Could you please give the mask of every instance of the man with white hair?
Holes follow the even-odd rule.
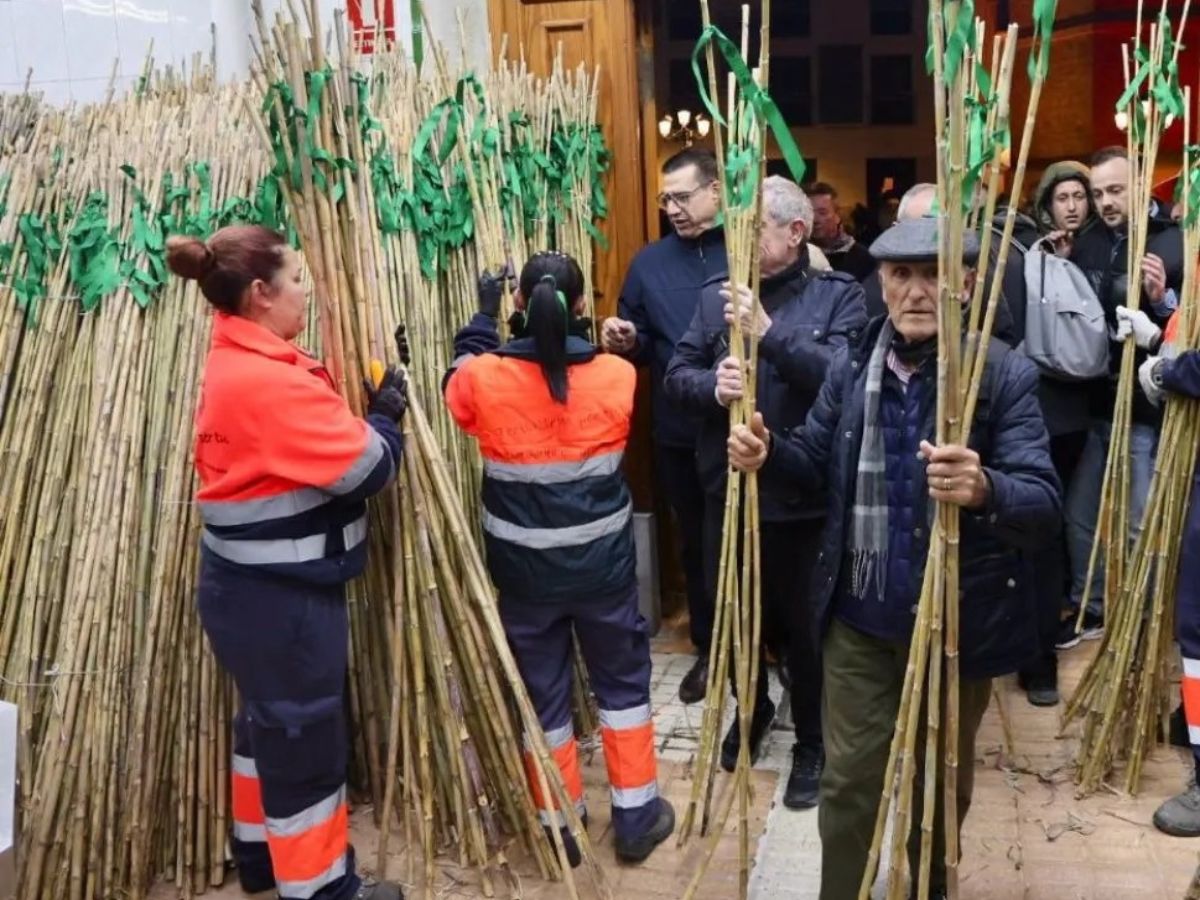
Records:
[[[725,502],[729,405],[744,394],[744,364],[729,355],[729,327],[737,310],[745,328],[760,338],[756,406],[788,428],[800,425],[811,408],[834,353],[854,338],[867,322],[862,289],[852,276],[812,267],[808,244],[813,218],[812,204],[795,182],[772,176],[763,183],[763,219],[760,241],[762,303],[755,316],[749,289],[734,290],[723,275],[705,285],[697,311],[666,370],[666,397],[682,411],[702,418],[697,445],[697,466],[705,496],[704,535],[708,600],[715,604]],[[766,478],[760,489],[762,582],[764,602],[764,641],[789,665],[795,740],[792,771],[784,801],[790,809],[814,806],[824,757],[820,723],[821,672],[807,593],[824,519],[826,499],[821,492],[797,490]],[[776,710],[768,697],[766,673],[761,671],[750,739],[753,754],[758,752]],[[732,772],[741,740],[736,722],[722,744],[722,765]]]

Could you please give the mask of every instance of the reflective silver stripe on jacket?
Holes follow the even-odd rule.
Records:
[[[538,815],[541,823],[545,826],[552,827],[557,826],[561,828],[567,826],[566,818],[560,810],[556,809],[550,811],[543,809],[539,809]],[[581,818],[586,812],[586,806],[583,800],[577,800],[574,804],[576,812]]]
[[[622,809],[633,809],[641,807],[655,800],[659,795],[657,782],[650,782],[649,784],[636,788],[611,788],[612,807]]]
[[[345,875],[347,870],[347,862],[346,857],[344,853],[331,867],[313,878],[302,881],[277,881],[276,886],[281,900],[307,900],[317,894],[321,889]]]
[[[346,802],[346,791],[344,786],[324,799],[293,815],[281,818],[266,817],[266,828],[273,837],[290,837],[305,833],[331,819]]]
[[[619,471],[624,453],[616,452],[593,457],[584,461],[537,464],[523,464],[485,460],[483,467],[484,475],[498,481],[526,483],[561,484],[585,478],[612,475]]]
[[[301,563],[320,560],[326,557],[326,534],[293,539],[243,540],[229,540],[218,537],[205,528],[201,539],[210,550],[228,561],[243,565],[272,565]],[[346,550],[353,549],[365,540],[367,532],[367,520],[365,515],[343,527],[343,542]]]
[[[356,489],[370,474],[379,462],[389,453],[386,442],[374,429],[368,426],[368,441],[363,451],[344,474],[324,490],[335,495],[344,495]]]
[[[648,703],[628,709],[615,711],[600,709],[599,714],[601,727],[613,730],[627,730],[641,726],[651,721],[651,708]]]
[[[265,825],[261,824],[250,824],[239,822],[235,820],[233,824],[233,835],[235,839],[243,843],[264,843],[268,840]]]
[[[257,779],[258,775],[255,760],[250,757],[233,754],[232,759],[232,772],[237,775],[249,778]]]
[[[485,511],[482,518],[483,530],[494,537],[523,547],[540,550],[580,546],[621,531],[630,523],[633,504],[629,503],[622,509],[611,515],[585,524],[560,528],[526,528],[501,519]]]
[[[315,488],[301,488],[278,495],[258,499],[234,501],[199,501],[198,506],[205,524],[217,527],[225,527],[252,524],[284,518],[312,510],[332,500],[330,494]]]

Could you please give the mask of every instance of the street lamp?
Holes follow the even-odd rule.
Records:
[[[683,142],[686,147],[691,147],[696,140],[706,138],[711,130],[711,121],[701,115],[694,116],[688,109],[681,109],[675,113],[666,115],[658,122],[658,129],[662,139]]]

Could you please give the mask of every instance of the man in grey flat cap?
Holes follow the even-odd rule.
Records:
[[[732,430],[728,444],[730,464],[743,471],[762,471],[809,491],[825,486],[831,501],[811,593],[823,652],[823,723],[827,760],[820,787],[819,827],[823,845],[822,900],[856,899],[873,834],[923,577],[935,500],[961,506],[961,660],[958,819],[964,819],[971,799],[975,735],[989,701],[991,678],[1015,671],[1036,648],[1035,611],[1022,552],[1050,539],[1060,525],[1060,491],[1037,398],[1038,373],[1033,364],[998,341],[990,344],[976,420],[967,446],[934,446],[937,383],[938,299],[937,219],[898,221],[869,248],[879,262],[887,314],[871,321],[860,339],[835,355],[817,400],[802,427],[773,433],[761,418]],[[931,897],[945,894],[944,841],[938,814],[935,827]],[[918,764],[909,852],[914,872],[919,859],[923,764]],[[979,248],[975,236],[967,235],[963,261],[973,267]],[[967,296],[976,273],[968,268],[962,296]]]

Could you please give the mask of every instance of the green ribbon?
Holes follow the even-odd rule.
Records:
[[[13,290],[18,300],[18,307],[26,312],[27,321],[31,326],[36,322],[38,306],[47,293],[46,281],[52,263],[62,251],[62,241],[58,234],[57,223],[54,218],[44,221],[36,214],[26,213],[19,216],[17,226],[22,240],[24,263],[23,276],[13,279]]]
[[[109,197],[101,191],[93,191],[86,199],[83,207],[75,217],[67,236],[71,279],[79,293],[83,312],[90,312],[97,307],[101,299],[115,292],[123,282],[121,270],[121,246],[117,236],[117,229],[110,226],[108,215]]]
[[[709,95],[706,80],[702,73],[700,62],[701,56],[710,44],[716,44],[737,82],[745,100],[761,121],[766,123],[774,135],[782,156],[788,166],[794,180],[798,183],[803,181],[806,166],[789,128],[777,106],[766,90],[757,85],[749,68],[734,43],[715,25],[709,25],[702,33],[692,54],[692,65],[703,103],[715,122],[722,125],[726,124],[717,105]]]
[[[1033,36],[1028,64],[1028,74],[1031,81],[1040,78],[1044,80],[1048,74],[1052,41],[1052,34],[1056,11],[1057,0],[1034,0],[1032,11],[1032,28]]]
[[[356,96],[356,107],[355,111],[360,127],[361,138],[365,147],[369,148],[371,143],[370,136],[373,132],[383,132],[382,122],[371,113],[370,90],[370,81],[361,73],[355,72],[351,74],[350,79],[355,88]]]
[[[410,0],[410,16],[412,24],[412,50],[414,64],[418,75],[422,68],[425,54],[424,43],[424,20],[421,0]]]
[[[1184,170],[1191,173],[1186,180],[1181,174],[1176,186],[1175,197],[1176,201],[1184,200],[1186,194],[1186,204],[1187,214],[1183,223],[1186,228],[1192,227],[1200,216],[1200,144],[1189,144],[1184,149],[1184,155],[1189,164]]]

